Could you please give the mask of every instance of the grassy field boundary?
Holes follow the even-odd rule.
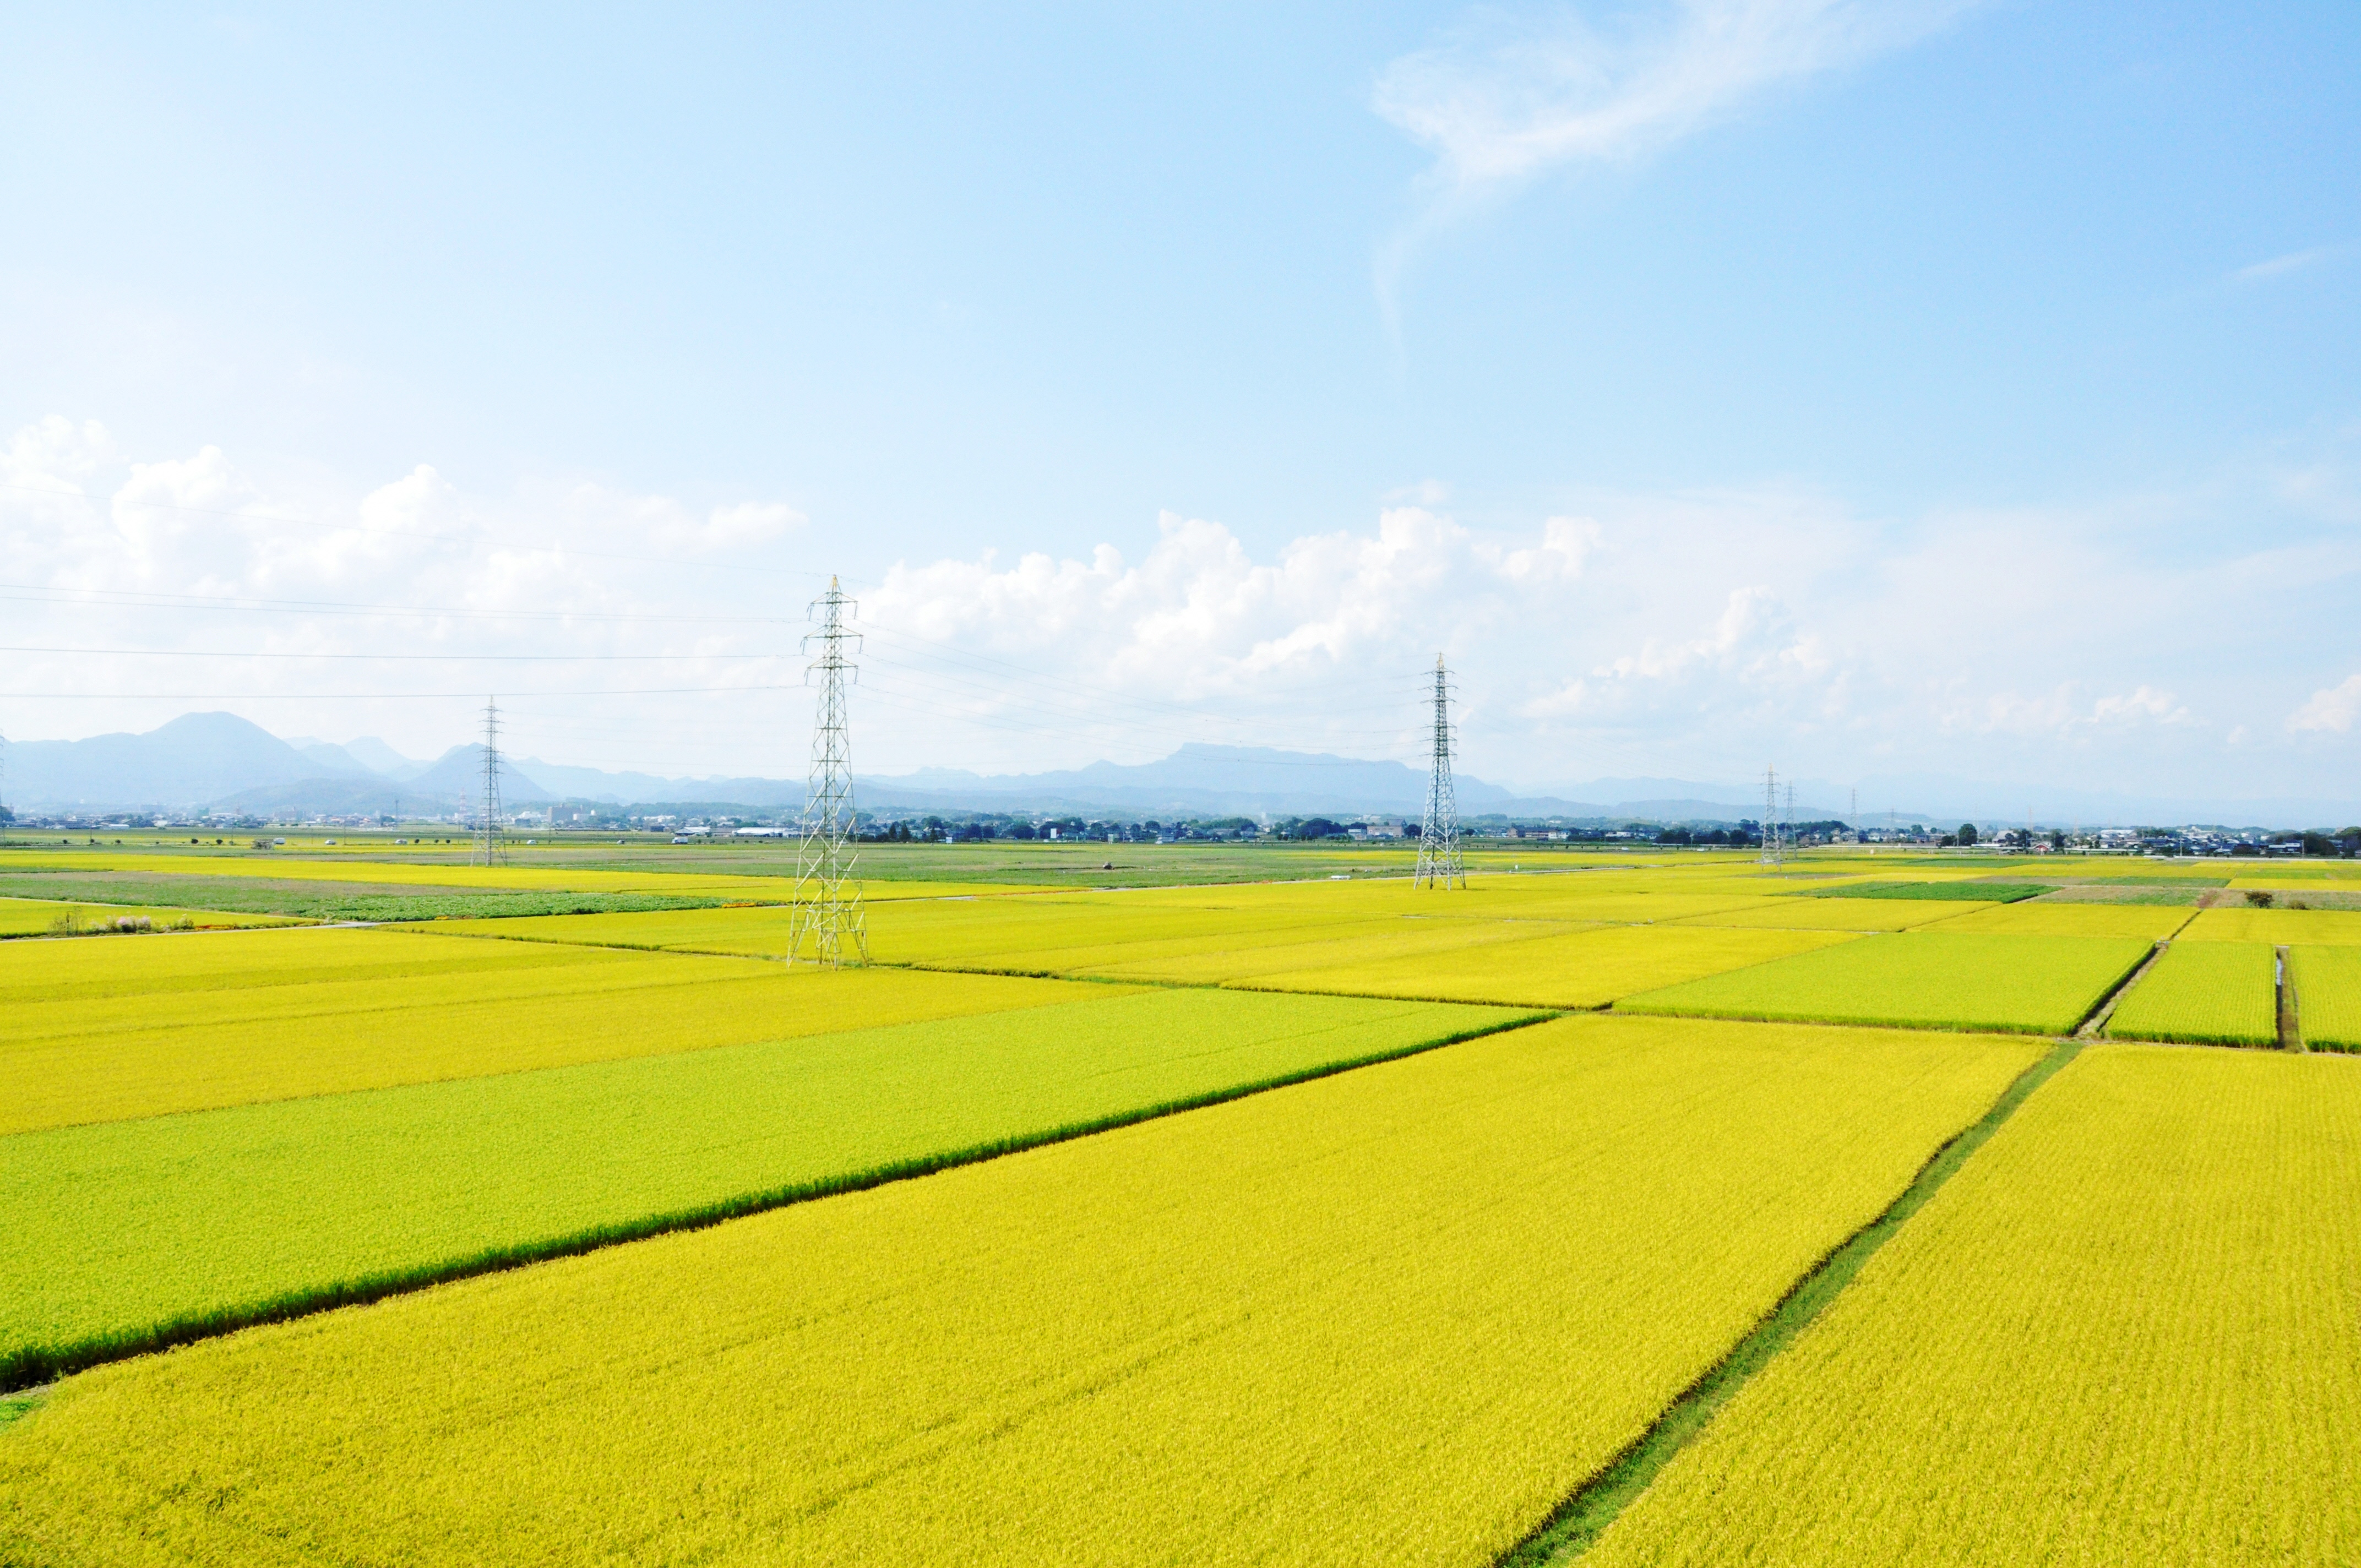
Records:
[[[703,1229],[735,1219],[825,1197],[862,1190],[1303,1083],[1548,1021],[1559,1012],[1537,1009],[1416,1043],[1018,1135],[532,1241],[296,1290],[228,1310],[186,1314],[132,1331],[95,1335],[62,1343],[24,1345],[0,1354],[0,1397],[93,1366],[336,1308],[368,1303],[455,1280],[503,1271],[672,1233]]]
[[[1845,1288],[1874,1253],[2002,1126],[2026,1100],[2082,1050],[2087,1039],[2070,1036],[2013,1080],[1982,1116],[1936,1150],[1894,1203],[1817,1261],[1729,1353],[1678,1396],[1644,1433],[1571,1493],[1532,1533],[1497,1560],[1495,1568],[1545,1568],[1580,1556],[1650,1485],[1664,1464],[1698,1434],[1751,1377],[1776,1358]]]

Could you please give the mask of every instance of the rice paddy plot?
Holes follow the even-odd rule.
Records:
[[[225,929],[278,926],[291,922],[269,915],[245,916],[190,908],[6,898],[0,900],[0,938],[41,936],[62,936]]]
[[[1961,935],[1922,931],[1858,938],[1846,944],[1629,997],[1617,1004],[1626,1011],[1734,1018],[1813,1020],[1927,1028],[1991,1029],[2052,1034],[2070,1033],[2151,951],[2151,944],[2135,939],[2010,935]]]
[[[1774,904],[1684,918],[1679,924],[1750,928],[1833,930],[1864,933],[1898,931],[1939,922],[1949,923],[1984,905],[1945,901],[1879,898],[1855,899],[1838,896],[1806,896],[1782,899]]]
[[[0,1143],[0,1363],[38,1368],[183,1334],[192,1326],[246,1321],[350,1290],[450,1276],[496,1257],[531,1255],[839,1186],[1347,1063],[1396,1054],[1520,1020],[1508,1010],[1192,991],[1127,993],[1096,986],[1034,1009],[115,1124],[17,1135]]]
[[[1719,973],[1857,939],[1850,932],[1757,930],[1666,925],[1608,927],[1571,934],[1470,947],[1409,959],[1281,971],[1238,982],[1259,989],[1491,1002],[1566,1008],[1599,1008],[1621,997],[1695,977]]]
[[[2260,942],[2282,945],[2361,946],[2361,913],[2323,910],[2301,910],[2234,906],[2201,910],[2180,934],[2180,939],[2191,942]]]
[[[851,1020],[881,1025],[1031,1006],[1071,993],[1055,983],[877,970],[819,971],[744,960],[476,941],[375,930],[309,929],[164,938],[0,943],[0,1134],[839,1031]]]
[[[597,1560],[793,1564],[934,1557],[969,1564],[1489,1563],[1752,1326],[1805,1267],[1889,1202],[1937,1146],[1976,1117],[2038,1052],[2026,1041],[1589,1017],[1543,1025],[982,1165],[248,1333],[75,1376],[0,1439],[0,1526],[28,1553],[99,1565],[166,1557],[248,1563]]]
[[[2361,1051],[2361,947],[2345,946],[2290,947],[2290,957],[2298,1010],[2298,1027],[2303,1042],[2311,1049],[2349,1052]]]
[[[1870,1263],[1820,1319],[1738,1396],[1582,1559],[1587,1568],[1813,1563],[2344,1564],[2361,1556],[2361,1316],[2354,1308],[2361,1256],[2361,1078],[2348,1062],[2284,1054],[2092,1046],[2032,1098]]]
[[[2153,941],[2170,938],[2189,922],[2191,907],[2110,903],[2051,902],[2037,900],[1968,911],[1942,923],[1944,934],[1988,933],[2037,936],[2131,938]]]
[[[2216,942],[2189,943],[2175,942],[2123,997],[2105,1025],[2111,1037],[2200,1044],[2268,1047],[2278,1044],[2276,949],[2268,944]]]
[[[1841,896],[1845,898],[2012,903],[2056,891],[2056,883],[1978,878],[1971,880],[1947,881],[1868,882],[1850,884],[1819,896]]]
[[[684,894],[770,902],[790,894],[791,876],[668,871],[612,871],[561,865],[473,866],[454,861],[363,858],[310,859],[270,850],[234,855],[183,855],[102,850],[85,851],[0,851],[0,875],[17,871],[116,872],[133,873],[418,886],[469,892],[507,891]],[[904,896],[939,896],[943,883],[864,883],[864,898],[886,903]],[[1017,891],[1005,884],[990,884],[988,891]],[[370,855],[400,853],[379,847]]]

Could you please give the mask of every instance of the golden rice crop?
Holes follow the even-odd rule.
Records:
[[[2106,1024],[2106,1034],[2122,1038],[2268,1047],[2278,1043],[2276,950],[2267,944],[2216,942],[2174,943],[2122,998]]]
[[[2197,942],[2219,941],[2339,946],[2361,945],[2361,912],[2235,907],[2200,910],[2180,934],[2180,940]]]
[[[1025,1007],[1090,992],[1053,982],[868,970],[825,972],[747,960],[478,941],[386,931],[312,929],[171,938],[0,943],[0,1133],[676,1051],[842,1029],[848,1023],[885,1024]]]
[[[2298,1028],[2305,1045],[2315,1049],[2361,1051],[2361,947],[2291,947],[2290,956],[2298,1010]]]
[[[1595,1008],[1636,992],[1854,940],[1850,932],[1758,930],[1665,925],[1605,927],[1569,934],[1468,947],[1411,958],[1268,973],[1241,983],[1265,989],[1494,1002],[1570,1008]]]
[[[792,879],[774,875],[622,871],[530,865],[475,866],[459,863],[362,859],[300,859],[285,853],[225,856],[95,851],[58,855],[12,853],[0,860],[0,868],[117,872],[472,889],[700,894],[768,902],[785,902],[792,893]],[[882,881],[864,884],[864,898],[874,901],[941,896],[953,883]],[[1026,891],[1010,884],[972,884],[964,891],[1005,893]]]
[[[302,1100],[0,1138],[0,1387],[11,1365],[36,1372],[349,1295],[351,1281],[388,1288],[805,1196],[1389,1055],[1521,1021],[1517,1012],[1379,1001],[1068,987],[1083,998],[1014,1012]]]
[[[1890,899],[1832,897],[1787,897],[1764,905],[1685,917],[1680,924],[1737,927],[1848,931],[1860,933],[1900,931],[1938,922],[1950,923],[1965,913],[1992,906],[1971,903]]]
[[[1939,929],[1945,934],[1991,934],[2097,938],[2129,938],[2153,941],[2170,938],[2186,924],[2193,912],[2190,907],[2125,904],[2024,902],[1982,907],[1943,921]]]
[[[1587,1568],[1691,1564],[2352,1563],[2361,1551],[2361,1317],[2354,1295],[2361,1261],[2361,1078],[2349,1061],[2276,1054],[2098,1045],[2042,1088],[1868,1265],[1818,1321],[1747,1387],[1582,1559]]]
[[[137,928],[155,932],[278,926],[295,923],[286,917],[266,915],[245,915],[164,906],[134,906],[43,900],[0,899],[0,938],[89,932],[120,928],[122,921],[133,921]]]
[[[101,1565],[160,1557],[259,1564],[366,1561],[656,1561],[786,1564],[932,1558],[979,1564],[1488,1563],[1729,1348],[1817,1256],[1887,1204],[1937,1145],[1977,1116],[2036,1051],[2014,1040],[1591,1018],[1544,1025],[963,1169],[257,1332],[76,1376],[0,1439],[0,1529],[30,1553]]]
[[[1861,938],[1846,944],[1630,997],[1618,1005],[1629,1011],[1737,1018],[1815,1020],[1915,1027],[1983,1028],[2060,1034],[2073,1029],[2152,949],[2148,942],[2119,938],[1945,934],[1939,930]]]

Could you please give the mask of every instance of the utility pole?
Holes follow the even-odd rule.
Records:
[[[1795,816],[1795,787],[1791,780],[1784,786],[1784,808],[1783,819],[1784,839],[1786,849],[1791,852],[1795,845],[1794,832]]]
[[[859,883],[849,880],[857,858],[851,847],[855,823],[846,690],[858,673],[851,656],[859,651],[860,636],[845,629],[848,613],[857,614],[857,604],[846,598],[833,576],[829,589],[809,607],[819,629],[803,639],[807,653],[818,647],[806,675],[819,674],[820,695],[793,898],[793,927],[787,958],[790,965],[805,957],[831,968],[867,963],[865,916]]]
[[[1433,674],[1431,768],[1419,852],[1414,870],[1413,887],[1465,888],[1466,884],[1461,850],[1452,765],[1452,735],[1449,708],[1450,688],[1444,658],[1439,652]]]
[[[483,774],[480,830],[477,850],[486,867],[507,861],[506,849],[501,839],[501,811],[498,740],[500,726],[496,699],[489,696],[484,713]],[[471,853],[470,863],[475,861],[476,854]]]

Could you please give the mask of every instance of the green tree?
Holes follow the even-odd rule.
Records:
[[[1978,830],[1972,823],[1963,823],[1958,830],[1956,837],[1957,843],[1962,847],[1972,846],[1978,842]]]

